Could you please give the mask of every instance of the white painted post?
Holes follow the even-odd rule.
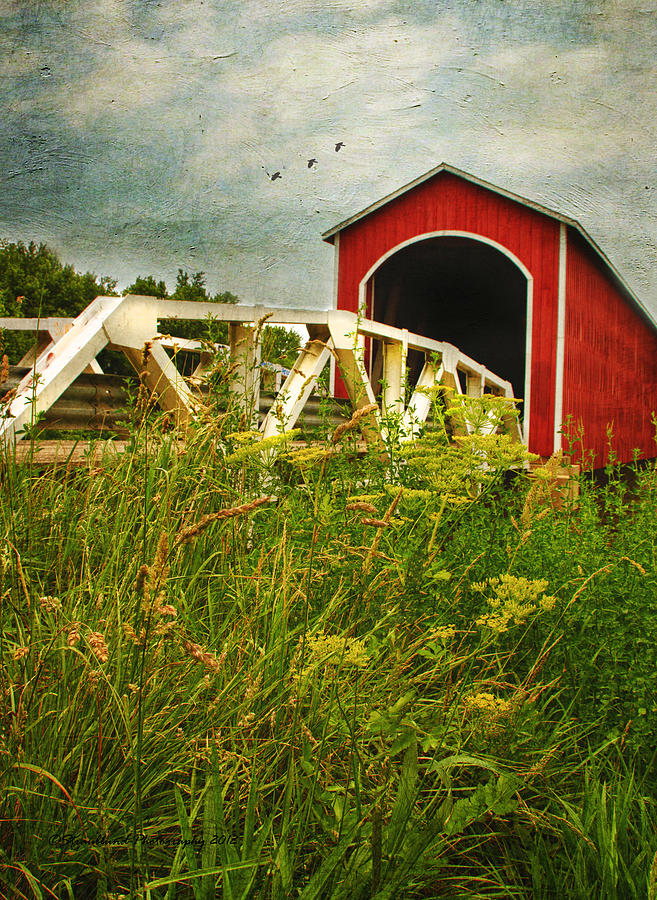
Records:
[[[481,398],[484,394],[484,373],[479,374],[471,372],[467,372],[467,395],[474,398]]]
[[[560,224],[558,287],[557,336],[556,343],[555,382],[554,420],[553,453],[561,452],[562,447],[562,437],[561,430],[563,423],[564,368],[565,352],[566,302],[567,232],[568,226],[564,223]]]
[[[406,348],[402,342],[396,341],[383,341],[383,381],[384,385],[383,396],[383,408],[385,414],[400,414],[404,412],[405,396],[406,362]]]
[[[256,341],[255,326],[241,323],[230,323],[229,327],[230,343],[230,357],[232,366],[234,366],[231,385],[231,390],[241,405],[247,419],[247,427],[257,427],[258,423],[260,384],[260,360],[261,350],[260,343]]]
[[[523,436],[515,403],[513,403],[513,389],[511,384],[507,382],[507,386],[504,389],[504,395],[509,398],[509,410],[508,414],[503,415],[502,420],[503,426],[505,430],[511,437],[514,443],[523,443]]]
[[[369,405],[377,405],[376,400],[364,364],[360,345],[362,336],[358,334],[358,319],[356,314],[340,310],[329,312],[328,319],[329,330],[342,377],[354,411]],[[366,441],[378,445],[382,443],[379,421],[378,407],[362,419],[362,433]]]

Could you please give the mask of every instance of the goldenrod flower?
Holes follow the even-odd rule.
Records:
[[[485,735],[490,736],[498,735],[502,730],[502,721],[509,719],[515,709],[515,705],[513,701],[500,698],[490,692],[478,692],[464,698],[463,703],[466,714],[475,719]]]
[[[251,430],[247,431],[230,433],[226,436],[228,440],[232,440],[239,443],[254,442],[260,438],[260,433],[256,431]]]
[[[506,715],[513,710],[513,702],[500,698],[489,692],[479,692],[464,698],[464,704],[468,710],[493,715],[497,717]]]
[[[227,456],[224,461],[226,464],[239,462],[251,456],[257,455],[273,448],[279,445],[290,441],[300,434],[300,430],[296,429],[261,439],[255,440],[251,443],[245,443],[245,445]]]
[[[320,633],[308,637],[307,644],[308,658],[307,665],[299,672],[296,666],[293,667],[293,677],[296,681],[301,677],[306,675],[314,668],[319,665],[352,666],[359,668],[365,668],[369,662],[369,655],[362,640]]]
[[[318,634],[308,637],[308,647],[310,655],[317,661],[335,664],[343,663],[360,667],[365,667],[369,661],[369,656],[363,642],[357,639],[324,634]]]
[[[325,460],[335,455],[335,449],[331,447],[327,449],[320,447],[309,446],[297,448],[292,451],[285,456],[286,462],[299,466],[308,465]]]
[[[476,621],[477,625],[484,626],[499,634],[505,632],[512,621],[518,625],[524,624],[530,616],[539,612],[552,610],[557,599],[543,594],[549,583],[544,580],[533,580],[506,574],[489,579],[486,583],[475,583],[470,586],[475,592],[483,593],[491,589],[494,595],[487,597],[486,602],[493,612],[479,616]]]

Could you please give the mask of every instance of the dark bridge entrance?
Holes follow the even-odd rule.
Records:
[[[482,241],[466,237],[440,236],[416,241],[393,254],[372,276],[373,303],[372,318],[428,337],[453,343],[465,353],[512,383],[515,397],[524,398],[525,388],[527,302],[527,278],[518,266],[498,249]],[[419,360],[413,361],[409,356],[410,378],[418,375]],[[373,376],[376,376],[377,361],[375,357]]]

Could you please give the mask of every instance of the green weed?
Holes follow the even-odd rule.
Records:
[[[129,452],[77,469],[48,470],[4,460],[0,529],[1,716],[0,889],[5,896],[200,898],[613,897],[655,895],[654,728],[655,471],[640,470],[633,497],[611,481],[602,511],[597,490],[584,479],[578,505],[553,506],[549,488],[527,480],[522,447],[493,434],[477,434],[454,441],[439,427],[391,458],[358,449],[358,421],[309,450],[296,448],[289,433],[262,452],[225,389],[218,359],[207,404],[183,441],[151,411],[133,420]]]

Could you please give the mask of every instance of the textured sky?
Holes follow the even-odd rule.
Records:
[[[235,291],[243,302],[329,307],[332,296],[333,248],[321,241],[322,232],[444,161],[579,220],[648,308],[657,314],[657,116],[657,14],[652,0],[412,0],[243,0],[239,3],[199,0],[0,0],[0,238],[45,241],[79,269],[115,276],[124,287],[138,274],[155,274],[174,286],[177,267],[206,272],[209,289]]]

